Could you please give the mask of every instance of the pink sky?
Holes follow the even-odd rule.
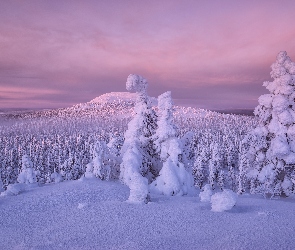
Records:
[[[0,1],[0,108],[26,107],[31,108],[65,107],[74,104],[88,101],[104,93],[114,91],[125,91],[125,82],[130,73],[140,74],[149,80],[149,95],[156,96],[167,90],[172,90],[172,97],[180,102],[191,103],[199,107],[216,109],[229,108],[254,108],[260,95],[267,92],[262,85],[263,81],[270,80],[270,66],[279,51],[285,50],[295,62],[295,13],[295,1],[185,1],[160,1],[118,1],[40,1],[11,1]]]

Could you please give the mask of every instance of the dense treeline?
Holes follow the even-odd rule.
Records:
[[[18,174],[21,170],[21,160],[23,155],[27,154],[30,158],[37,173],[38,182],[43,183],[54,181],[50,176],[55,172],[63,172],[63,179],[78,179],[85,173],[87,164],[92,161],[93,157],[91,153],[97,141],[104,141],[108,146],[105,150],[109,151],[108,157],[113,159],[112,165],[114,169],[111,173],[111,178],[118,178],[119,165],[121,160],[118,153],[124,141],[124,133],[134,113],[134,102],[130,101],[117,103],[112,103],[97,105],[77,105],[71,108],[57,111],[48,111],[9,116],[1,123],[0,140],[1,152],[0,156],[1,168],[1,176],[4,186],[16,182]],[[214,145],[218,145],[217,149],[221,159],[218,163],[220,169],[225,169],[224,175],[229,173],[226,169],[230,168],[231,176],[238,173],[238,153],[239,143],[247,132],[257,124],[257,120],[253,117],[234,115],[227,115],[199,109],[179,107],[175,107],[174,114],[175,122],[178,127],[179,137],[188,140],[185,144],[187,157],[186,164],[192,167],[196,186],[202,187],[207,178],[200,178],[200,170],[195,161],[201,161],[203,168],[207,168],[213,151]]]

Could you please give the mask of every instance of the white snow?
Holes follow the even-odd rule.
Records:
[[[167,195],[184,195],[188,193],[193,186],[193,178],[191,174],[186,170],[183,163],[179,161],[179,156],[183,154],[182,145],[181,141],[176,137],[177,133],[177,129],[174,123],[173,118],[173,105],[171,97],[171,93],[172,92],[168,91],[159,96],[158,99],[159,119],[157,123],[158,127],[155,134],[155,144],[157,149],[160,153],[160,157],[163,163],[163,166],[156,180],[152,182],[150,186],[151,190]]]
[[[265,166],[264,166],[260,172],[259,172],[258,176],[258,180],[262,183],[267,182],[265,181],[269,180],[273,181],[275,177],[275,173],[274,170],[275,166],[273,164],[269,164]]]
[[[273,100],[273,96],[270,94],[263,94],[265,95],[261,95],[258,99],[259,104],[262,105],[263,105],[268,108],[271,108],[271,105]]]
[[[294,249],[295,243],[294,233],[295,229],[294,198],[283,198],[276,200],[265,199],[260,196],[252,195],[240,195],[236,205],[229,211],[222,213],[215,213],[211,211],[210,204],[200,202],[197,196],[180,196],[170,197],[151,194],[151,202],[146,205],[132,204],[125,202],[129,195],[128,187],[117,182],[105,182],[96,178],[79,181],[70,181],[47,185],[27,191],[16,196],[8,196],[0,197],[0,249],[173,249]]]
[[[219,192],[212,195],[211,198],[212,211],[215,212],[224,212],[224,211],[232,209],[235,205],[237,200],[237,194],[233,192],[234,191],[227,189],[225,189],[221,192]]]
[[[26,184],[22,183],[17,183],[13,184],[9,184],[7,187],[6,191],[2,192],[1,195],[2,196],[6,196],[17,195],[24,191],[25,191],[26,187]]]
[[[88,103],[97,103],[104,104],[118,102],[126,102],[130,101],[135,102],[137,97],[137,95],[136,93],[124,92],[109,92],[111,93],[107,93],[95,98]]]
[[[53,181],[56,183],[62,182],[63,180],[63,179],[62,175],[56,172],[53,172],[51,175],[52,182]]]
[[[36,175],[34,170],[33,169],[33,164],[31,160],[28,155],[23,155],[22,158],[22,167],[21,171],[18,176],[17,180],[19,183],[23,183],[27,184],[32,183],[36,183]]]
[[[148,84],[147,80],[143,77],[139,75],[134,74],[130,74],[127,79],[126,85],[126,89],[129,91],[133,91],[139,93],[145,93],[148,86]]]
[[[199,195],[201,203],[202,202],[209,202],[211,201],[211,197],[213,193],[212,192],[211,186],[210,184],[206,184],[203,188],[203,192],[202,190]]]
[[[254,168],[258,171],[250,171],[253,178],[250,182],[250,186],[251,193],[254,192],[275,195],[290,195],[294,189],[294,185],[290,180],[294,174],[295,150],[293,126],[295,122],[295,114],[294,109],[295,105],[294,98],[295,86],[294,88],[295,81],[293,68],[294,64],[284,50],[277,54],[276,62],[272,64],[271,76],[274,80],[271,82],[266,82],[263,84],[271,93],[259,97],[259,104],[255,109],[255,115],[259,117],[260,123],[258,126],[259,130],[263,127],[267,130],[267,134],[259,134],[255,129],[251,135],[254,135],[251,147],[249,151],[252,155],[254,151],[254,157],[249,158],[249,162],[250,168]],[[260,152],[265,153],[265,158]],[[285,187],[288,182],[288,188]]]

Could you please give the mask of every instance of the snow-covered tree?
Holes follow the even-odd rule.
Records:
[[[252,133],[253,138],[249,156],[254,167],[249,173],[249,177],[251,180],[252,191],[265,194],[274,195],[289,195],[294,192],[295,174],[295,83],[295,63],[288,57],[286,52],[282,51],[277,55],[276,62],[271,65],[272,70],[270,74],[273,79],[272,83],[268,81],[263,84],[271,93],[260,96],[258,100],[259,104],[254,111],[255,115],[259,117],[260,123]]]
[[[183,153],[181,140],[177,139],[178,132],[173,120],[173,105],[171,97],[171,92],[169,91],[164,93],[158,97],[158,106],[159,114],[158,127],[156,131],[155,138],[155,144],[157,149],[160,154],[161,161],[163,162],[163,166],[160,171],[159,175],[154,182],[150,184],[151,189],[166,195],[182,195],[187,194],[193,185],[193,179],[191,174],[186,170],[184,165],[181,160],[182,155]]]
[[[212,194],[213,194],[212,189],[210,184],[206,184],[202,189],[202,190],[199,195],[201,202],[210,202]]]
[[[138,145],[139,144],[137,140],[134,140],[134,142],[130,144],[128,148],[123,157],[123,161],[121,165],[121,169],[124,169],[123,181],[130,189],[130,193],[128,201],[138,203],[146,203],[149,201],[148,188],[148,182],[147,178],[143,177],[141,173],[140,168],[142,160],[142,153]]]
[[[136,105],[136,115],[138,116],[139,134],[140,134],[139,138],[140,146],[142,150],[143,155],[142,160],[142,165],[141,167],[142,173],[148,180],[150,182],[157,176],[159,171],[158,160],[158,156],[154,147],[153,140],[153,136],[155,133],[157,126],[157,116],[155,112],[152,108],[151,102],[151,98],[147,94],[146,90],[148,85],[147,80],[140,76],[136,75],[129,75],[126,83],[126,87],[128,91],[136,91],[138,95]]]
[[[188,131],[183,135],[181,139],[183,155],[182,153],[182,161],[188,171],[192,171],[192,169],[194,164],[195,152],[195,148],[198,146],[195,144],[194,135],[195,135],[192,131]]]
[[[4,192],[3,184],[1,176],[0,177],[0,194],[3,190]]]
[[[236,175],[237,185],[234,190],[238,193],[236,194],[242,194],[250,189],[250,193],[254,192],[255,187],[254,183],[254,179],[249,180],[249,173],[251,173],[255,164],[254,160],[255,158],[255,153],[253,150],[253,144],[251,132],[247,134],[246,134],[242,140],[240,140],[238,148],[238,159],[237,163],[238,167],[238,172]]]
[[[87,163],[86,173],[85,177],[89,177],[91,176],[91,172],[94,176],[103,180],[109,180],[110,176],[111,168],[109,164],[109,157],[108,148],[105,142],[103,141],[97,141],[94,146],[92,150],[92,160],[88,165]]]
[[[87,178],[95,178],[95,176],[93,172],[93,163],[91,162],[87,164],[86,167],[85,174],[83,175]]]
[[[155,150],[152,143],[152,138],[156,125],[156,116],[154,112],[151,108],[150,100],[146,93],[147,85],[148,85],[147,80],[140,76],[131,74],[127,77],[126,88],[129,91],[135,91],[138,95],[135,108],[135,114],[133,118],[128,124],[128,128],[124,135],[125,140],[121,150],[122,158],[122,162],[120,166],[120,178],[130,189],[130,194],[129,201],[146,202],[148,199],[148,181],[153,178],[153,169],[156,169],[154,165],[153,158]]]
[[[223,189],[224,185],[224,173],[221,169],[221,157],[219,145],[217,143],[213,143],[211,147],[211,157],[209,161],[209,175],[208,180],[210,185],[213,190],[218,186],[222,189],[221,190]]]
[[[57,172],[56,172],[55,168],[54,171],[50,176],[51,181],[55,182],[56,183],[62,182],[63,180],[63,178],[61,174]]]
[[[116,133],[110,136],[112,137],[107,145],[109,153],[109,163],[111,166],[111,178],[116,179],[118,179],[120,174],[120,165],[122,161],[122,157],[121,157],[120,153],[124,140],[124,138],[119,134]]]
[[[36,176],[35,172],[33,168],[33,164],[29,156],[25,154],[25,155],[22,156],[22,166],[21,171],[18,176],[17,181],[20,183],[29,184],[36,183]]]
[[[238,149],[239,147],[236,148],[233,141],[234,137],[233,139],[230,131],[227,131],[225,135],[223,137],[223,141],[224,157],[227,175],[225,176],[228,188],[232,189],[230,190],[235,190],[237,182],[238,166],[239,157],[236,158],[237,155],[239,155]]]
[[[72,152],[70,152],[68,157],[63,163],[60,167],[61,170],[60,173],[63,176],[64,180],[72,180],[73,178],[73,173],[74,161],[74,157]]]
[[[208,167],[206,163],[207,156],[206,151],[206,147],[198,146],[197,148],[196,146],[195,159],[194,164],[192,168],[192,172],[194,177],[194,182],[196,187],[202,188],[204,183],[205,183],[207,176],[208,178],[207,169]]]

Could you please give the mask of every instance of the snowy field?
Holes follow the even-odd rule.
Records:
[[[151,202],[145,205],[126,203],[129,193],[128,187],[113,181],[107,182],[96,179],[86,179],[53,184],[48,184],[28,190],[17,196],[0,196],[0,249],[295,249],[295,211],[295,198],[282,198],[274,200],[265,199],[261,196],[247,195],[239,196],[235,207],[229,211],[220,213],[211,211],[210,203],[201,203],[197,193],[191,196],[173,197],[151,195]]]

